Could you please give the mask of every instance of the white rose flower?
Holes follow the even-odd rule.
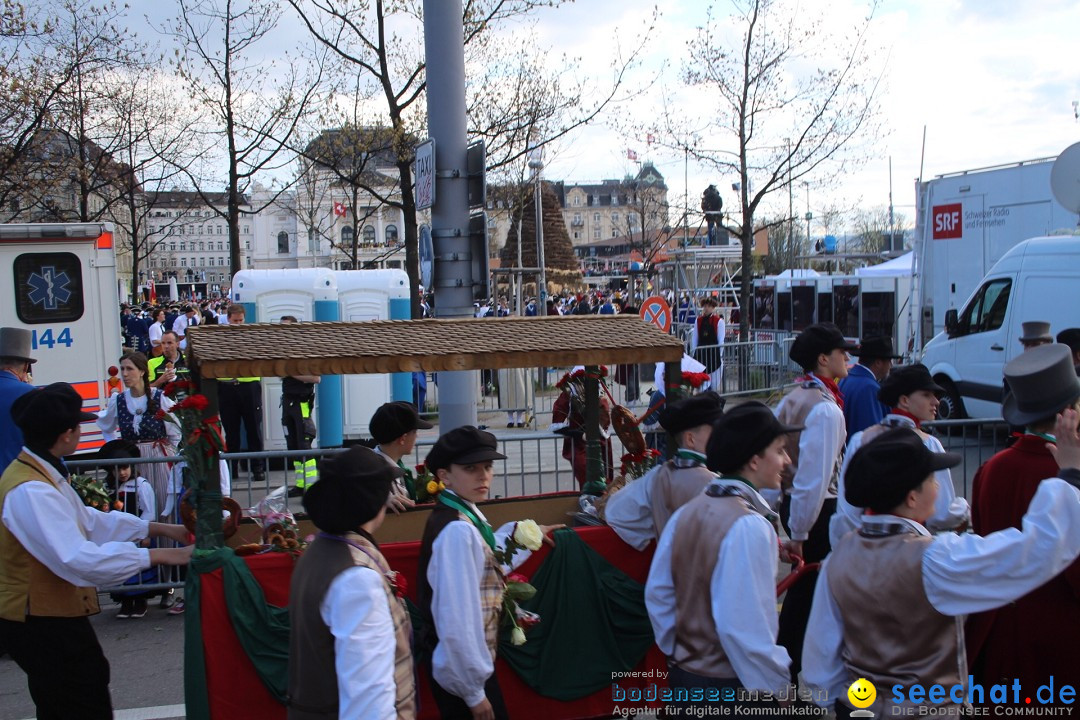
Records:
[[[513,535],[513,540],[520,545],[531,551],[539,550],[543,542],[543,535],[541,529],[535,521],[531,520],[525,520],[517,523]]]
[[[511,645],[518,646],[525,644],[526,638],[524,630],[519,627],[514,627],[511,634]]]

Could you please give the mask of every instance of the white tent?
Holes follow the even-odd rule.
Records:
[[[858,269],[854,272],[858,276],[872,276],[885,277],[908,276],[912,274],[913,251],[909,253],[876,265]]]

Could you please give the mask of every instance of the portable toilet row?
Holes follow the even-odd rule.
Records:
[[[362,322],[374,320],[407,319],[411,317],[410,288],[407,274],[401,269],[336,271],[325,268],[243,270],[232,279],[232,301],[245,307],[247,323],[279,322],[283,316],[294,316],[299,322],[322,321]],[[393,400],[412,401],[412,373],[392,373],[336,376],[324,376],[316,387],[317,447],[338,447],[347,439],[369,437],[369,420],[380,404]],[[277,450],[287,448],[281,421],[281,378],[263,378],[264,449]]]

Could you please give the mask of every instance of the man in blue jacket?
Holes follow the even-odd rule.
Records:
[[[893,365],[893,361],[902,358],[894,350],[892,338],[882,337],[869,337],[862,341],[860,348],[849,353],[858,357],[858,363],[849,370],[848,376],[838,383],[844,398],[843,412],[845,417],[848,441],[856,433],[881,422],[888,410],[878,399],[880,383],[889,373]]]
[[[16,399],[34,389],[30,379],[31,366],[36,360],[30,357],[31,343],[31,331],[19,328],[3,327],[0,330],[0,469],[5,468],[17,457],[23,445],[23,436],[21,430],[15,424],[10,413],[11,408]]]

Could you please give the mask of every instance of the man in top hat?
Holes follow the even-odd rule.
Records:
[[[1008,528],[1018,528],[1044,478],[1056,475],[1057,464],[1048,445],[1054,443],[1055,416],[1064,409],[1077,407],[1080,389],[1069,348],[1060,344],[1039,346],[1014,358],[1005,367],[1005,375],[1012,389],[1001,410],[1006,420],[1023,432],[1011,446],[995,454],[976,473],[973,486],[973,529],[982,536]],[[1076,652],[1080,639],[1080,562],[1074,562],[1063,573],[1006,607],[972,617],[968,624],[969,656],[975,679],[995,682],[998,677],[1018,678],[1025,687],[1031,682],[1044,683],[1051,674],[1065,684],[1080,685],[1080,659]]]
[[[108,666],[88,617],[99,612],[96,587],[120,584],[129,577],[156,564],[187,565],[193,547],[141,548],[133,543],[147,537],[164,537],[186,543],[186,527],[148,522],[126,512],[103,512],[86,506],[70,484],[62,458],[73,453],[79,445],[81,424],[97,417],[82,410],[82,397],[67,383],[55,383],[20,396],[13,405],[10,414],[23,433],[25,447],[0,477],[0,643],[27,675],[29,690],[40,718],[112,718]]]
[[[442,435],[425,458],[426,466],[445,487],[429,517],[422,537],[418,568],[420,612],[426,621],[427,634],[419,640],[420,645],[431,652],[431,688],[442,718],[508,718],[494,668],[505,586],[504,572],[514,569],[499,566],[494,555],[496,548],[505,547],[505,539],[514,531],[515,523],[509,523],[493,531],[477,504],[487,499],[493,476],[493,461],[506,458],[498,451],[495,436],[472,426],[461,426]],[[512,558],[515,567],[525,561],[531,553],[522,550]],[[553,529],[541,526],[541,532]]]
[[[1072,354],[1074,364],[1077,368],[1078,373],[1080,373],[1080,328],[1068,328],[1058,333],[1056,338],[1056,342],[1068,346]]]
[[[369,424],[370,431],[376,443],[375,452],[380,455],[390,464],[401,469],[403,475],[396,477],[387,502],[388,508],[399,513],[414,505],[416,497],[413,476],[404,464],[403,458],[411,454],[415,448],[418,429],[432,429],[433,424],[420,418],[417,407],[403,400],[382,404],[374,413]]]
[[[1043,321],[1029,321],[1027,322],[1022,322],[1022,333],[1019,341],[1026,351],[1039,346],[1054,343],[1054,338],[1050,331],[1050,323]]]
[[[411,647],[411,623],[396,579],[373,536],[385,517],[387,500],[393,481],[401,476],[401,469],[383,462],[370,448],[356,446],[323,462],[321,478],[303,496],[303,507],[320,532],[298,561],[290,583],[289,720],[309,720],[339,718],[394,718],[410,720],[416,716],[416,698]]]
[[[780,508],[780,517],[790,539],[785,545],[789,553],[803,557],[808,564],[821,561],[829,552],[829,523],[836,506],[837,489],[846,436],[843,412],[844,400],[836,382],[847,376],[848,351],[856,348],[855,344],[847,341],[838,327],[831,323],[818,323],[808,327],[796,337],[789,351],[789,357],[803,368],[805,373],[798,386],[781,401],[775,412],[781,423],[790,427],[805,427],[803,431],[787,435],[786,449],[792,463],[785,473],[784,494]],[[792,681],[798,677],[802,643],[817,573],[807,573],[787,591],[781,612],[779,640],[792,657]]]
[[[931,536],[922,523],[933,511],[937,492],[936,471],[960,464],[960,454],[931,452],[910,428],[894,428],[858,450],[849,464],[845,491],[848,502],[874,511],[863,516],[860,532],[846,534],[825,562],[817,585],[803,659],[803,680],[825,704],[846,696],[853,681],[863,677],[877,688],[876,700],[868,709],[878,718],[901,714],[956,713],[971,689],[975,705],[991,702],[989,685],[969,687],[963,654],[964,642],[963,615],[1003,606],[1047,582],[1070,564],[1080,552],[1080,443],[1076,411],[1067,410],[1054,428],[1059,440],[1054,452],[1061,469],[1040,483],[1019,531],[1012,528],[985,536],[949,533]],[[1045,675],[1038,684],[1019,685],[1034,698],[1036,687],[1050,681]],[[837,718],[848,718],[850,709],[838,701]],[[944,688],[934,703],[935,687]],[[1056,625],[1046,631],[1056,633],[1064,629]],[[909,692],[918,683],[924,693]],[[904,702],[895,702],[896,693],[902,693]],[[1062,687],[1055,672],[1055,687]]]
[[[30,356],[31,346],[31,331],[20,328],[2,327],[0,331],[0,471],[8,466],[18,455],[23,445],[23,439],[21,431],[12,419],[10,411],[14,402],[20,397],[33,389],[31,382],[31,366],[37,361]]]
[[[921,424],[935,419],[940,400],[945,392],[933,379],[925,365],[919,363],[895,368],[882,383],[878,398],[889,410],[882,422],[852,436],[846,450],[838,488],[837,510],[830,521],[830,543],[834,548],[844,535],[860,527],[863,508],[853,506],[844,499],[844,479],[849,461],[859,448],[895,427],[907,427],[915,432],[931,452],[944,453],[944,448],[937,438],[922,430]],[[946,469],[937,471],[938,495],[934,512],[923,524],[932,532],[963,529],[971,519],[969,505],[964,498],[956,496],[950,472]]]
[[[673,436],[678,446],[673,458],[654,467],[642,477],[630,483],[610,496],[604,511],[605,520],[625,542],[639,550],[644,550],[650,542],[658,538],[672,514],[679,508],[701,493],[714,477],[714,473],[706,467],[706,448],[713,431],[713,424],[723,415],[724,401],[716,392],[708,391],[667,405],[660,413],[659,421],[662,427]]]
[[[802,429],[781,424],[765,404],[752,401],[733,408],[714,424],[707,451],[708,467],[721,475],[672,515],[659,541],[646,585],[645,600],[657,645],[668,658],[670,688],[739,689],[772,693],[788,698],[790,656],[777,642],[776,577],[778,568],[777,537],[773,523],[775,516],[758,490],[780,488],[782,472],[789,461],[784,440],[788,434]],[[720,706],[719,695],[702,704]]]
[[[859,362],[851,367],[847,376],[839,381],[838,385],[844,399],[843,415],[845,419],[848,442],[854,434],[880,422],[884,417],[887,409],[878,399],[880,384],[888,375],[895,361],[902,358],[894,350],[892,337],[881,336],[865,338],[859,348],[850,352],[859,358]]]

